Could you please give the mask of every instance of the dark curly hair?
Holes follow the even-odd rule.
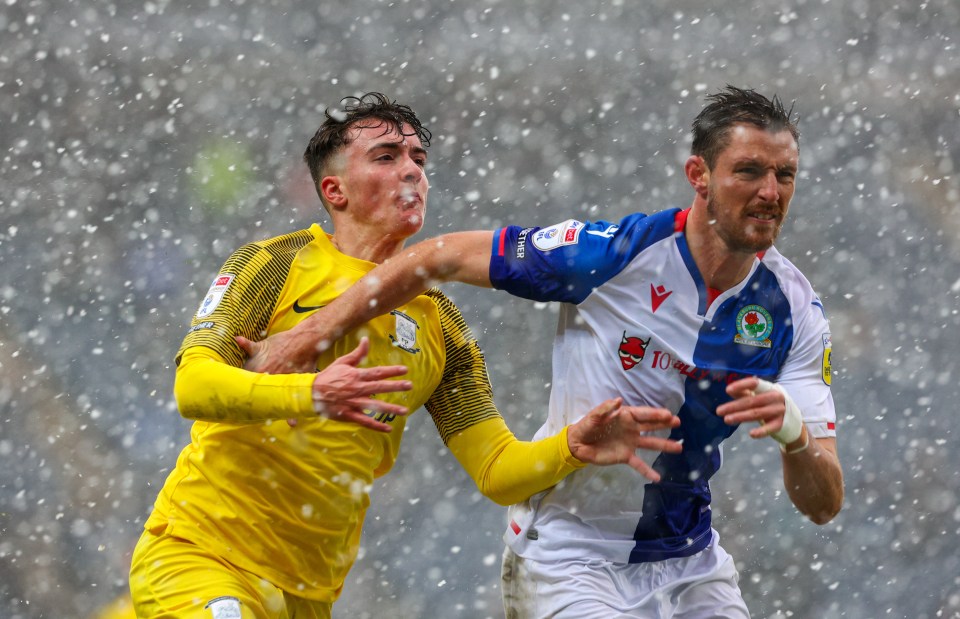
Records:
[[[769,131],[778,132],[784,130],[789,130],[798,146],[800,136],[797,121],[793,118],[793,105],[787,110],[776,94],[771,100],[751,89],[743,89],[728,85],[722,91],[705,97],[709,103],[696,117],[692,126],[693,140],[691,154],[703,157],[709,167],[713,167],[719,154],[728,144],[729,131],[737,124],[748,123]]]
[[[384,135],[395,130],[401,131],[404,136],[417,136],[425,148],[429,146],[432,135],[422,124],[415,113],[409,106],[400,104],[379,92],[370,92],[357,97],[346,97],[341,100],[342,110],[325,109],[325,120],[310,141],[304,153],[303,158],[309,169],[316,188],[319,194],[319,184],[330,158],[350,143],[350,130],[355,127],[364,128],[383,126]]]

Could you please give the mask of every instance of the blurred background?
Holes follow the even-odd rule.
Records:
[[[832,323],[839,445],[846,476],[846,504],[836,521],[818,528],[798,515],[783,492],[776,447],[738,433],[726,443],[726,465],[715,479],[715,524],[740,569],[742,589],[754,616],[807,618],[960,617],[960,478],[958,430],[960,319],[960,4],[954,1],[798,0],[787,2],[452,0],[330,1],[5,0],[0,12],[0,617],[87,617],[125,591],[129,556],[153,500],[189,433],[172,400],[173,358],[194,311],[223,260],[240,244],[327,221],[299,156],[329,107],[344,97],[376,89],[414,107],[431,131],[429,223],[418,239],[452,230],[555,223],[571,217],[596,220],[690,205],[692,194],[682,175],[690,123],[708,94],[728,83],[795,100],[801,123],[801,179],[779,248],[804,271],[824,300]],[[361,552],[334,617],[500,618],[499,563],[505,510],[483,499],[443,446],[423,410],[409,424],[398,465],[375,489]],[[530,438],[545,415],[556,308],[456,284],[443,289],[458,302],[485,350],[498,402],[518,437]]]

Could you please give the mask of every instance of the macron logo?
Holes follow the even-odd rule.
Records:
[[[663,285],[655,286],[651,282],[650,286],[652,307],[652,311],[655,313],[661,305],[672,293],[672,291],[667,291]]]

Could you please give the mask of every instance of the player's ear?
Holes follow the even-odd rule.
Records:
[[[346,206],[347,200],[342,179],[338,176],[331,175],[322,178],[319,185],[320,192],[326,203],[335,209],[341,209]]]
[[[688,181],[701,198],[707,199],[708,187],[710,176],[710,169],[703,157],[696,155],[691,155],[687,160],[685,164],[685,173]]]

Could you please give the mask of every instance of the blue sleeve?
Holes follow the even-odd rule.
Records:
[[[648,217],[640,213],[628,215],[617,223],[602,221],[586,223],[571,219],[552,226],[526,228],[511,226],[498,230],[494,235],[490,268],[490,278],[493,286],[517,296],[537,301],[557,301],[578,304],[588,297],[593,290],[616,275],[643,249],[673,233],[674,210]]]

